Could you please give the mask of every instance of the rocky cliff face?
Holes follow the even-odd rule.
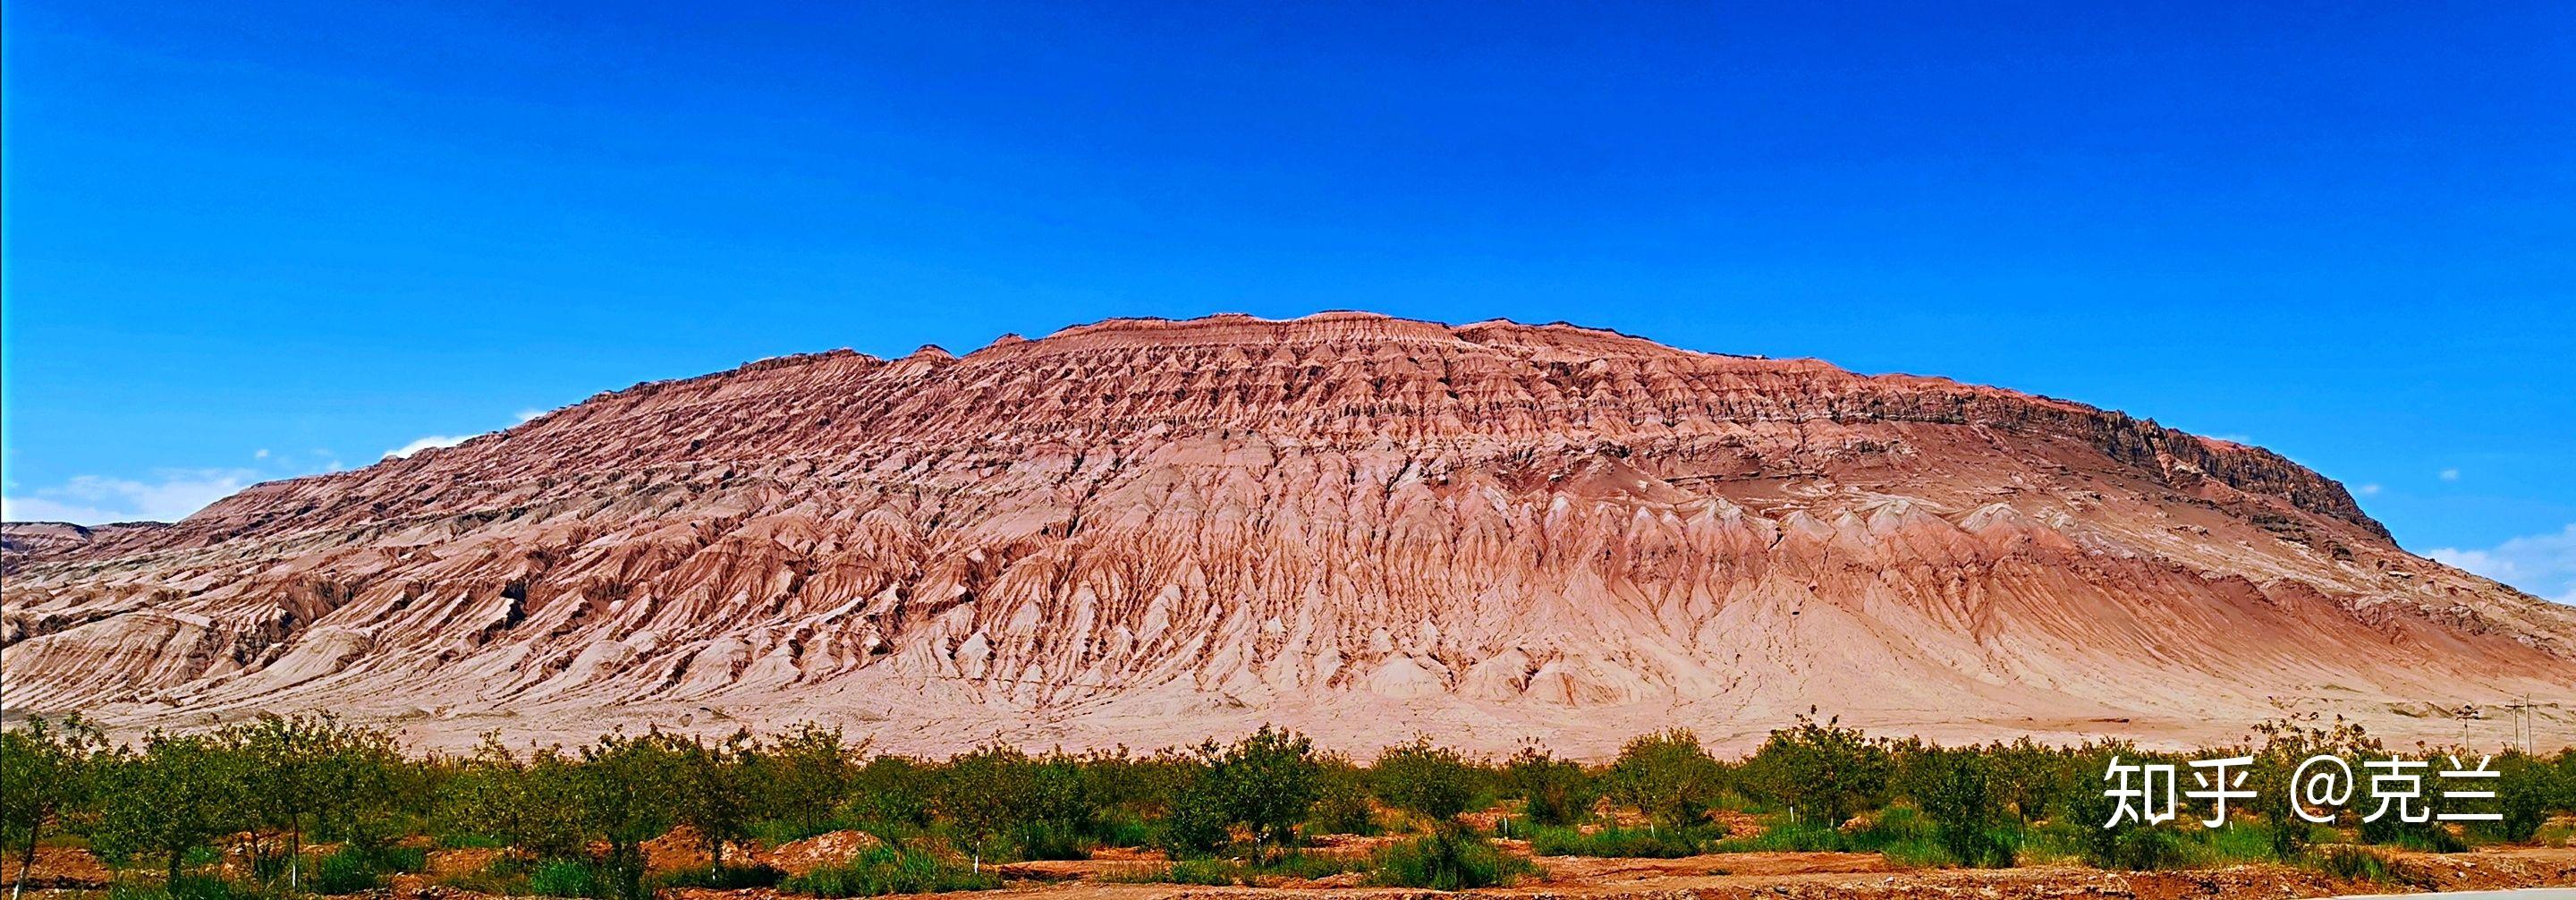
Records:
[[[2341,711],[2400,735],[2457,736],[2453,709],[2576,686],[2576,614],[2401,551],[2340,485],[2268,451],[2189,435],[2084,405],[1930,378],[1858,376],[1819,362],[1701,355],[1599,330],[1493,322],[1455,327],[1342,312],[1297,319],[1114,320],[955,356],[931,347],[894,361],[836,351],[608,393],[504,432],[347,473],[258,485],[171,526],[10,533],[0,645],[9,711],[81,709],[132,725],[196,723],[274,709],[324,707],[401,722],[418,742],[448,746],[487,730],[567,738],[642,720],[726,728],[811,718],[844,724],[892,749],[940,752],[996,735],[1027,743],[1157,746],[1279,721],[1343,746],[1370,747],[1421,732],[1491,750],[1528,737],[1595,754],[1644,729],[1683,724],[1738,744],[1814,705],[1868,726],[1945,737],[2124,733],[2173,743],[2224,738],[2285,709]]]

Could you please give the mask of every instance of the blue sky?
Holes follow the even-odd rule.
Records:
[[[1860,371],[1940,374],[2082,400],[2274,448],[2351,485],[2408,547],[2465,562],[2547,596],[2576,598],[2576,397],[2565,371],[2576,311],[2576,7],[2561,4],[2179,4],[2106,11],[2079,4],[1506,4],[916,5],[181,4],[10,0],[5,5],[5,305],[5,490],[9,518],[171,517],[250,481],[365,464],[414,441],[465,436],[641,380],[696,374],[775,354],[842,347],[896,355],[928,341],[957,350],[1103,317],[1358,308],[1440,320],[1575,320],[1704,350],[1821,357]]]

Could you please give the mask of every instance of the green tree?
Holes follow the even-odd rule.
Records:
[[[1372,768],[1379,796],[1391,805],[1425,815],[1445,825],[1469,809],[1475,799],[1480,783],[1479,770],[1455,750],[1433,745],[1427,736],[1383,749]]]
[[[143,752],[123,755],[102,774],[103,802],[93,845],[106,857],[119,860],[157,853],[165,864],[166,883],[176,884],[185,855],[237,827],[242,821],[243,772],[240,757],[212,737],[201,735],[171,735],[156,731],[147,737]]]
[[[1232,821],[1243,824],[1261,841],[1275,848],[1293,844],[1296,826],[1307,817],[1320,791],[1321,768],[1308,737],[1264,725],[1251,735],[1235,743],[1217,758],[1213,773]]]
[[[2320,755],[2339,757],[2349,764],[2381,754],[2383,743],[2360,725],[2338,716],[2329,721],[2314,712],[2264,721],[2253,727],[2245,754],[2252,757],[2246,788],[2254,791],[2259,799],[2251,811],[2259,811],[2275,826],[2275,833],[2305,835],[2308,824],[2293,813],[2294,786],[2291,781],[2298,767],[2309,758]],[[2349,824],[2357,824],[2360,812],[2347,809],[2337,814]]]
[[[1870,738],[1857,729],[1839,727],[1837,719],[1820,723],[1805,715],[1791,728],[1775,730],[1746,765],[1748,776],[1772,797],[1792,807],[1801,816],[1813,816],[1828,827],[1838,826],[1854,814],[1883,802],[1892,769],[1892,757],[1884,742]]]
[[[497,735],[488,735],[445,781],[440,792],[439,815],[452,828],[497,839],[523,862],[576,856],[584,852],[583,793],[577,765],[556,748],[537,749],[523,760],[499,741]]]
[[[755,757],[756,779],[764,786],[771,814],[793,825],[801,833],[809,834],[821,831],[854,788],[860,768],[856,761],[865,748],[847,745],[839,728],[826,729],[808,721],[766,743]]]
[[[900,830],[926,826],[930,820],[938,773],[931,767],[909,757],[881,755],[870,758],[853,773],[847,799],[841,804],[840,814],[856,819],[889,836]]]
[[[1589,815],[1597,793],[1593,780],[1580,763],[1555,758],[1534,743],[1524,745],[1505,765],[1505,779],[1524,799],[1524,814],[1534,825],[1567,826],[1580,822]]]
[[[0,733],[0,846],[20,854],[20,867],[11,889],[11,900],[17,900],[35,860],[36,848],[48,824],[63,821],[92,800],[96,762],[106,745],[99,732],[75,714],[56,722],[33,716],[23,726]]]
[[[1317,801],[1311,821],[1314,828],[1322,833],[1364,835],[1377,832],[1369,773],[1338,755],[1320,759],[1321,771]]]
[[[673,799],[681,782],[683,762],[678,746],[684,744],[653,730],[641,738],[612,733],[581,749],[577,781],[586,836],[604,843],[609,847],[605,867],[621,897],[641,898],[645,862],[640,845],[673,827]]]
[[[1702,823],[1722,788],[1723,768],[1710,756],[1690,730],[1678,729],[1638,736],[1626,744],[1603,778],[1609,796],[1617,803],[1636,808],[1658,824],[1668,827],[1686,827]]]
[[[1211,740],[1199,745],[1185,770],[1190,773],[1178,790],[1163,823],[1163,844],[1180,856],[1201,853],[1226,844],[1233,825],[1242,825],[1266,848],[1284,848],[1294,843],[1296,827],[1310,815],[1323,788],[1324,766],[1306,737],[1265,724],[1253,734],[1224,747]]]
[[[1989,764],[1987,774],[1995,799],[2006,808],[2025,826],[2044,816],[2047,801],[2054,788],[2063,753],[2025,736],[2009,744],[1995,743],[1983,751]]]
[[[403,763],[389,733],[344,724],[329,713],[283,717],[271,714],[223,730],[218,737],[242,762],[242,795],[251,823],[286,834],[289,887],[300,887],[302,847],[309,829],[327,823],[339,823],[355,836],[362,821],[389,813],[394,799],[394,771]]]
[[[752,763],[757,751],[752,737],[746,729],[714,742],[657,732],[646,737],[671,759],[673,793],[668,800],[673,820],[697,830],[714,869],[723,869],[725,846],[748,839],[751,825],[767,792],[760,781],[765,769]]]
[[[970,840],[974,871],[980,873],[981,858],[988,841],[1011,830],[1022,818],[1018,807],[1033,794],[1035,766],[1022,751],[995,743],[952,758],[943,769],[933,801],[933,810]]]
[[[1905,791],[1936,827],[1936,837],[1951,857],[1964,865],[2006,867],[2013,863],[2013,849],[1993,837],[1993,831],[2001,822],[2004,812],[1994,776],[1994,757],[1974,748],[1954,749],[1931,747],[1909,754],[1905,767]]]

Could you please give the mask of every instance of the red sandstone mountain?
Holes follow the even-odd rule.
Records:
[[[1473,748],[1505,749],[1524,735],[1595,755],[1637,731],[1680,724],[1737,747],[1813,705],[1870,728],[1949,738],[2117,733],[2176,743],[2222,739],[2283,711],[2343,712],[2402,738],[2457,738],[2459,706],[2576,692],[2576,612],[2403,552],[2339,485],[2275,454],[2068,402],[1932,378],[1854,375],[1820,362],[1706,355],[1569,325],[1444,325],[1338,312],[1299,319],[1113,320],[953,357],[932,347],[895,361],[842,352],[764,360],[733,371],[612,392],[503,432],[351,472],[258,485],[173,525],[10,527],[0,644],[9,712],[83,710],[128,725],[191,724],[267,710],[325,708],[399,722],[420,743],[452,746],[482,732],[581,738],[614,724],[839,722],[891,749],[943,752],[992,736],[1033,744],[1160,746],[1277,721],[1351,748],[1427,733]],[[2551,719],[2542,738],[2568,743],[2568,722]]]

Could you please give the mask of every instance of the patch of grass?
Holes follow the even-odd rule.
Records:
[[[654,888],[701,888],[721,890],[736,890],[776,887],[786,875],[783,871],[764,863],[745,866],[702,867],[661,874],[650,880]]]
[[[535,896],[576,898],[600,898],[610,896],[610,881],[597,867],[586,861],[574,860],[548,860],[537,865],[527,874],[524,893]]]
[[[1813,821],[1801,821],[1778,815],[1766,817],[1763,831],[1748,837],[1731,837],[1715,842],[1707,847],[1709,852],[1882,852],[1891,846],[1906,845],[1899,852],[1921,859],[1923,853],[1913,845],[1940,837],[1937,828],[1917,810],[1906,806],[1892,806],[1880,811],[1861,826],[1848,831]]]
[[[782,880],[778,886],[784,892],[822,898],[843,898],[996,889],[1002,882],[995,874],[972,872],[968,866],[918,849],[902,849],[881,845],[864,850],[845,865],[821,868]]]
[[[2316,870],[2339,880],[2400,885],[2423,888],[2435,887],[2431,879],[2406,867],[2376,850],[2352,845],[2334,845],[2312,855],[2312,865]]]
[[[1708,847],[1709,851],[1719,853],[1750,852],[1841,852],[1855,849],[1851,837],[1834,828],[1819,824],[1806,824],[1782,821],[1748,837],[1731,837],[1716,842]]]
[[[2470,846],[2459,837],[2446,828],[2429,825],[2399,831],[2377,839],[2374,843],[2427,853],[2457,853],[2469,851]]]
[[[1496,886],[1539,870],[1527,859],[1504,852],[1488,840],[1446,828],[1434,834],[1386,846],[1377,853],[1370,881],[1379,886],[1425,888],[1445,891]]]
[[[1230,886],[1247,882],[1242,873],[1242,863],[1226,860],[1182,860],[1157,868],[1147,868],[1115,872],[1102,877],[1101,881],[1115,883],[1152,883],[1209,886]]]
[[[1952,865],[1957,861],[1939,842],[1929,838],[1910,838],[1891,842],[1878,851],[1891,863],[1899,866],[1928,868]]]
[[[109,900],[263,900],[264,895],[255,889],[238,886],[218,876],[182,873],[175,881],[165,884],[162,879],[149,877],[123,877],[111,882],[108,894]]]
[[[320,893],[332,895],[354,893],[382,886],[383,875],[391,873],[416,873],[426,869],[426,853],[423,849],[392,846],[366,846],[350,843],[321,858],[312,870],[311,888]]]
[[[1133,815],[1106,818],[1097,827],[1099,845],[1114,847],[1143,847],[1153,845],[1155,837],[1152,825],[1143,819]]]
[[[525,895],[529,893],[527,883],[530,864],[518,858],[504,854],[479,870],[449,875],[438,879],[437,883],[449,887],[477,893],[506,896]]]
[[[1370,863],[1362,858],[1291,851],[1267,862],[1226,859],[1181,860],[1168,865],[1112,873],[1099,880],[1120,883],[1160,883],[1208,886],[1257,885],[1262,877],[1317,879],[1370,868]]]
[[[1676,858],[1700,854],[1709,842],[1708,833],[1697,829],[1631,828],[1607,827],[1587,833],[1574,828],[1538,827],[1528,833],[1534,855],[1624,858]]]
[[[991,858],[1013,860],[1087,860],[1095,842],[1075,829],[1044,822],[1031,822],[1023,824],[996,842],[987,851]]]
[[[2216,829],[2197,829],[2200,842],[2207,850],[2208,862],[2225,865],[2284,861],[2283,849],[2296,842],[2278,840],[2285,835],[2304,838],[2305,828],[2281,829],[2267,823],[2231,821]],[[2294,851],[2289,854],[2289,859],[2295,859],[2299,853]]]
[[[2162,828],[2138,827],[2121,832],[2112,843],[2108,866],[2136,871],[2156,871],[2182,868],[2188,866],[2190,853],[2184,841],[2171,830]]]

